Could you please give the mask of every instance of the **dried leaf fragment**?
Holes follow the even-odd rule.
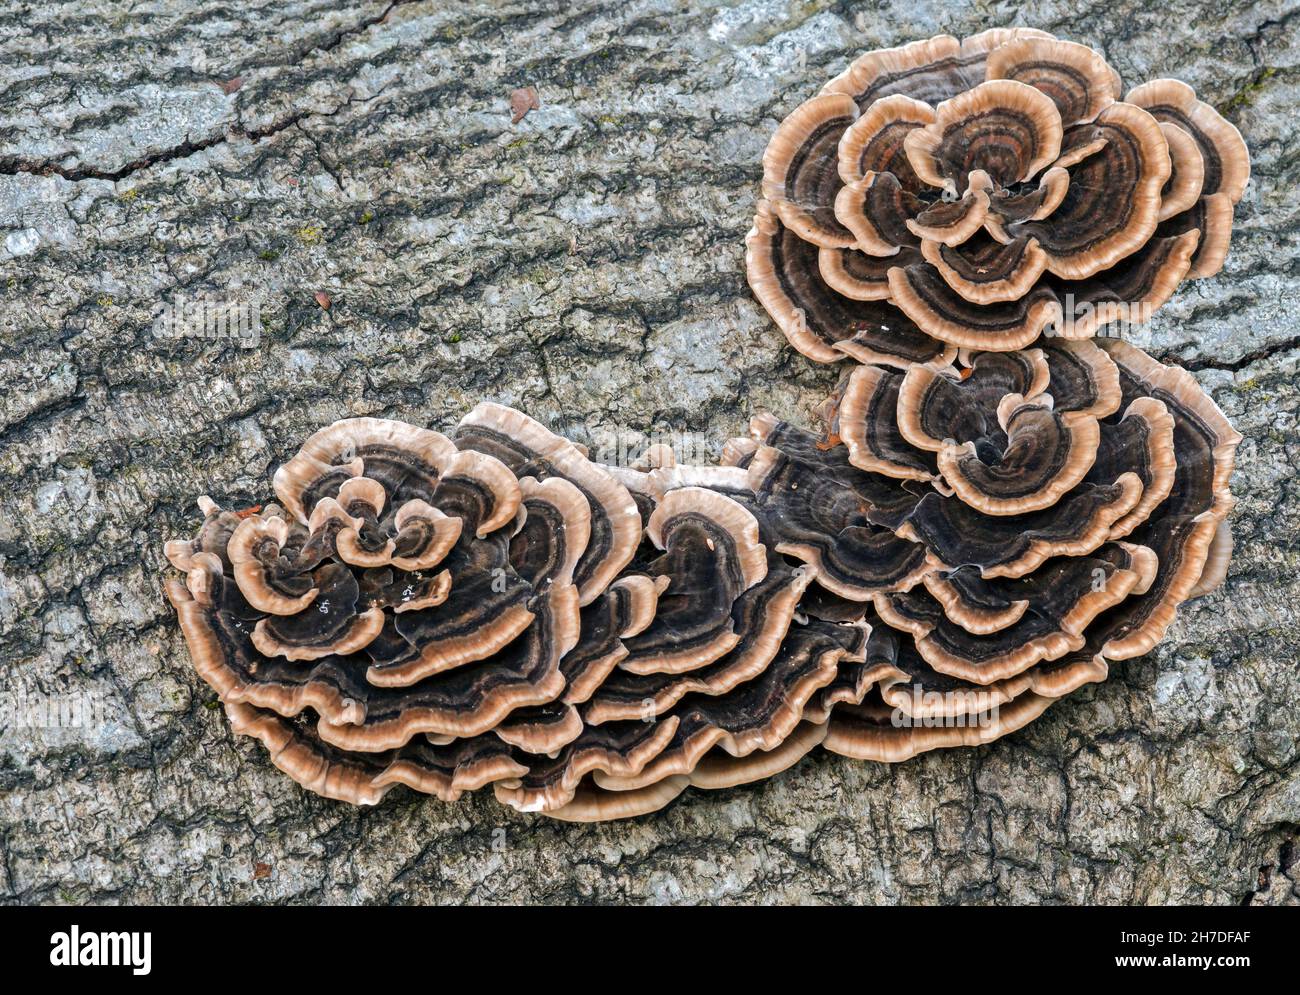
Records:
[[[514,89],[510,95],[511,123],[517,124],[532,110],[540,109],[540,102],[537,90],[531,86]]]

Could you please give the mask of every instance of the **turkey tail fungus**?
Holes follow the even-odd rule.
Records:
[[[794,348],[816,362],[850,361],[815,433],[762,414],[722,449],[721,466],[681,465],[670,448],[656,444],[629,466],[606,466],[522,412],[487,402],[446,434],[384,418],[346,418],[316,432],[274,475],[275,502],[237,514],[202,496],[197,535],[165,545],[174,572],[166,584],[197,672],[216,692],[235,731],[260,740],[275,765],[308,790],[356,805],[374,804],[398,784],[448,801],[487,787],[503,805],[564,820],[595,821],[649,814],[690,788],[719,789],[773,776],[818,747],[853,758],[897,763],[931,749],[985,744],[1025,726],[1063,695],[1107,677],[1110,664],[1146,653],[1164,637],[1180,604],[1221,584],[1232,552],[1230,479],[1239,436],[1193,376],[1099,332],[1116,320],[1144,320],[1185,281],[1219,272],[1250,166],[1241,134],[1182,82],[1160,79],[1128,91],[1098,52],[1033,29],[997,29],[960,41],[947,35],[863,55],[781,123],[763,155],[762,197],[745,247],[751,289]]]
[[[949,35],[866,54],[785,118],[771,139],[763,159],[762,195],[747,243],[746,266],[752,290],[796,350],[821,363],[849,358],[904,368],[912,362],[948,361],[951,346],[991,352],[1024,350],[1047,331],[1070,338],[1090,338],[1109,321],[1142,322],[1169,299],[1182,280],[1214,276],[1226,257],[1234,210],[1249,176],[1249,155],[1239,132],[1183,82],[1157,79],[1122,94],[1119,75],[1093,50],[1034,29],[992,30],[960,42]]]

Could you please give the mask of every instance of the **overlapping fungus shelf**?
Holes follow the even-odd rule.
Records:
[[[485,402],[447,435],[397,421],[354,417],[321,429],[274,476],[275,502],[250,515],[226,511],[204,496],[197,536],[167,543],[168,590],[199,675],[216,691],[235,730],[260,739],[278,768],[315,793],[371,805],[399,784],[449,801],[481,788],[512,808],[572,820],[607,820],[655,811],[691,786],[712,790],[772,776],[819,746],[853,758],[894,762],[936,748],[981,745],[1024,726],[1057,700],[1161,641],[1181,604],[1223,581],[1231,550],[1229,480],[1239,436],[1191,375],[1097,332],[1116,320],[1144,320],[1185,281],[1219,272],[1250,166],[1240,134],[1182,82],[1161,79],[1129,90],[1095,50],[1030,29],[996,29],[962,41],[946,36],[865,54],[782,122],[764,154],[762,197],[745,256],[751,288],[795,348],[815,361],[851,361],[815,432],[763,415],[723,447],[721,466],[679,465],[670,448],[654,445],[631,467],[606,466],[520,411]]]

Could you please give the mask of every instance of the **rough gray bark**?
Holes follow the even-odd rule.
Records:
[[[10,713],[0,733],[0,897],[19,901],[1298,902],[1292,845],[1300,822],[1300,722],[1297,441],[1297,102],[1300,98],[1296,4],[1115,0],[986,4],[814,2],[502,4],[284,2],[29,3],[0,13],[0,670]],[[658,816],[591,828],[514,815],[486,797],[449,805],[403,792],[365,812],[310,796],[276,771],[255,742],[236,739],[191,667],[161,588],[163,539],[190,533],[200,492],[237,507],[265,499],[271,472],[313,428],[344,415],[377,414],[445,428],[481,398],[513,403],[579,440],[616,431],[689,430],[718,446],[761,409],[806,422],[838,375],[793,353],[747,292],[741,261],[766,139],[780,118],[863,48],[1008,23],[1034,25],[1101,46],[1129,84],[1167,74],[1188,80],[1245,132],[1255,163],[1224,273],[1184,288],[1134,340],[1163,359],[1186,363],[1240,428],[1236,559],[1224,590],[1184,609],[1167,642],[994,747],[931,754],[895,768],[816,754],[771,782],[714,795],[691,792]],[[150,327],[162,304],[207,293],[261,296],[264,333],[256,348],[154,337]],[[84,725],[34,728],[14,702],[96,701],[103,713]],[[510,91],[536,86],[542,106],[511,126]]]

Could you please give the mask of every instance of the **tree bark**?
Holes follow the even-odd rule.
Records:
[[[1255,162],[1224,272],[1189,285],[1130,339],[1163,360],[1188,366],[1247,438],[1238,451],[1235,560],[1224,588],[1183,608],[1166,642],[1000,743],[885,766],[817,753],[766,783],[714,794],[690,791],[664,812],[630,822],[578,827],[515,814],[483,796],[448,804],[400,790],[366,811],[314,797],[279,774],[256,742],[236,738],[192,667],[162,592],[164,540],[193,533],[200,493],[237,508],[267,500],[271,474],[315,428],[339,417],[374,414],[445,429],[481,399],[511,403],[597,451],[667,440],[691,459],[707,460],[759,410],[807,425],[840,373],[794,354],[747,290],[742,258],[767,139],[779,120],[863,49],[994,26],[971,6],[744,2],[729,6],[672,0],[459,6],[430,2],[232,5],[206,1],[128,15],[111,5],[33,2],[0,18],[0,366],[0,899],[29,902],[1300,902],[1292,853],[1300,818],[1297,339],[1298,9],[1294,2],[1012,3],[990,8],[1012,23],[1038,26],[1103,49],[1129,86],[1161,75],[1184,78],[1244,132]],[[158,318],[199,301],[259,305],[257,341],[160,335]],[[512,125],[512,93],[530,86],[540,103]]]

